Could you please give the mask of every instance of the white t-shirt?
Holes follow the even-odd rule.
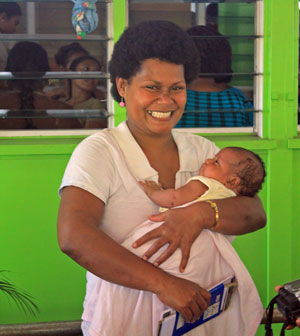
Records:
[[[118,127],[101,131],[83,140],[74,151],[67,166],[60,189],[66,186],[77,186],[89,192],[102,200],[105,204],[104,216],[101,225],[102,230],[117,242],[121,243],[135,227],[146,220],[149,214],[158,213],[158,208],[147,196],[137,182],[146,179],[158,182],[158,174],[150,165],[145,155],[128,129],[126,122],[122,122]],[[180,169],[176,175],[175,189],[182,186],[189,178],[198,174],[201,165],[206,159],[214,156],[219,150],[215,144],[205,138],[190,134],[177,131],[172,131],[179,151]]]
[[[100,228],[117,242],[121,243],[135,227],[146,220],[150,214],[158,213],[158,207],[147,196],[136,181],[148,179],[158,182],[158,174],[150,165],[144,153],[135,140],[128,128],[127,123],[123,122],[118,127],[111,129],[105,129],[88,137],[77,146],[70,159],[64,174],[60,189],[67,186],[77,186],[93,194],[105,203],[104,214]],[[201,164],[208,158],[212,158],[220,150],[214,143],[202,137],[173,130],[173,135],[179,151],[180,168],[176,175],[175,188],[182,186],[190,177],[198,175]],[[84,307],[83,318],[89,322],[92,318],[96,298],[95,290],[98,277],[87,271],[87,286]]]
[[[116,241],[120,243],[139,225],[146,220],[149,214],[158,213],[158,208],[146,195],[137,181],[146,179],[158,182],[158,174],[150,165],[145,155],[133,137],[128,128],[125,121],[116,128],[103,130],[89,137],[81,142],[74,151],[66,169],[60,189],[66,186],[76,186],[88,191],[100,199],[105,203],[104,214],[100,227],[107,234]],[[114,314],[111,320],[130,313],[129,321],[133,320],[132,329],[123,326],[113,331],[114,323],[110,323],[109,332],[101,332],[101,305],[112,304],[105,294],[107,285],[112,285],[87,271],[87,287],[84,305],[83,320],[90,322],[89,334],[93,336],[144,335],[154,335],[156,330],[160,313],[165,307],[153,293],[134,290],[139,297],[137,307],[115,307]],[[190,177],[198,175],[201,164],[208,158],[212,158],[219,150],[216,145],[205,138],[173,130],[173,135],[179,151],[180,168],[176,175],[175,189],[182,186]],[[262,308],[255,287],[252,283],[252,291],[246,291],[254,297],[255,307]],[[210,237],[208,247],[217,255],[219,250],[214,248],[216,241],[212,245],[210,240],[224,235],[212,235],[208,230],[206,234]],[[255,309],[255,324],[251,323],[251,329],[254,330],[261,317],[262,309]],[[241,304],[234,304],[235,309],[229,317],[236,316],[236,310],[245,305],[245,300],[241,300]],[[213,328],[207,322],[203,330],[208,330],[202,334],[208,336]],[[231,245],[227,239],[221,238],[217,245],[227,244]],[[227,321],[227,312],[220,316],[220,320]],[[122,290],[122,286],[114,285],[115,290]],[[103,303],[99,298],[105,298],[107,302]],[[201,272],[193,271],[202,278]],[[236,296],[235,301],[245,298]],[[248,282],[244,282],[247,288],[249,288]],[[228,268],[221,273],[228,273]],[[229,333],[236,329],[229,329]],[[212,258],[210,252],[208,258]]]

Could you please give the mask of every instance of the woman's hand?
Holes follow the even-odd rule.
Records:
[[[171,209],[165,212],[155,215],[150,216],[149,219],[155,222],[163,221],[164,223],[157,228],[147,233],[136,241],[132,247],[138,247],[153,239],[158,238],[146,252],[143,257],[144,260],[147,260],[163,246],[169,244],[168,248],[152,263],[156,266],[159,265],[171,256],[177,248],[180,248],[182,253],[182,257],[179,269],[183,273],[189,258],[191,246],[203,229],[209,227],[209,226],[203,224],[211,222],[207,215],[214,211],[206,202],[201,202],[182,208]],[[212,226],[213,222],[209,225]]]
[[[199,319],[203,312],[208,306],[210,302],[210,293],[196,284],[190,281],[172,276],[168,276],[168,280],[162,282],[162,288],[156,293],[159,299],[165,304],[179,312],[183,317],[185,321],[190,323],[194,322]]]
[[[216,215],[214,211],[207,202],[198,202],[186,207],[172,209],[157,215],[149,216],[149,219],[155,222],[163,221],[164,223],[159,227],[149,232],[137,240],[132,247],[138,247],[151,240],[157,238],[151,247],[146,252],[143,257],[146,261],[163,246],[168,244],[168,248],[154,261],[154,265],[158,266],[172,255],[177,248],[181,248],[182,257],[179,269],[183,273],[188,262],[191,246],[203,229],[210,229],[214,231],[229,235],[239,235],[255,231],[264,227],[266,223],[266,216],[260,200],[257,196],[253,197],[237,196],[216,201],[219,211],[219,221],[216,226]]]

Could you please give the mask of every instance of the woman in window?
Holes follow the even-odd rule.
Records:
[[[200,61],[200,76],[187,86],[187,103],[185,108],[185,112],[176,127],[188,127],[192,128],[203,127],[245,127],[253,125],[253,113],[246,111],[253,109],[252,103],[247,98],[242,91],[229,85],[232,78],[231,57],[231,47],[227,39],[212,28],[207,26],[194,26],[186,31],[193,39],[198,50]]]
[[[82,119],[81,122],[84,128],[103,128],[107,127],[107,124],[104,111],[105,107],[105,103],[101,101],[95,97],[95,93],[99,80],[94,78],[90,79],[86,78],[87,79],[76,79],[68,80],[69,94],[69,98],[65,101],[69,104],[76,110],[86,110],[86,114],[89,115],[89,110],[95,110],[94,113],[95,118]],[[101,69],[101,65],[98,60],[91,56],[86,55],[75,59],[73,61],[69,67],[69,71],[84,72],[92,71],[95,72],[99,72]]]
[[[46,96],[43,91],[45,81],[41,78],[45,73],[49,71],[48,57],[47,53],[39,44],[34,42],[24,41],[16,44],[9,53],[5,70],[12,73],[16,79],[9,81],[8,84],[9,89],[0,92],[1,109],[14,110],[7,113],[7,118],[0,120],[0,129],[42,129],[65,128],[81,128],[79,121],[75,119],[71,119],[61,118],[63,119],[53,118],[47,114],[46,110],[59,110],[72,109],[72,106],[66,103],[54,100]]]

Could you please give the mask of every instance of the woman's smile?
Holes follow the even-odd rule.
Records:
[[[147,113],[153,117],[159,119],[166,119],[170,118],[173,111],[158,111],[148,110]]]

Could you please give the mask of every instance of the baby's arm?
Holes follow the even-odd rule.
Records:
[[[202,195],[206,192],[208,188],[205,184],[198,180],[192,180],[183,186],[177,189],[169,188],[171,189],[161,189],[160,185],[152,181],[139,181],[140,184],[144,189],[149,198],[154,202],[159,205],[163,207],[167,207],[169,208],[177,206],[182,205],[189,202],[194,200]]]

